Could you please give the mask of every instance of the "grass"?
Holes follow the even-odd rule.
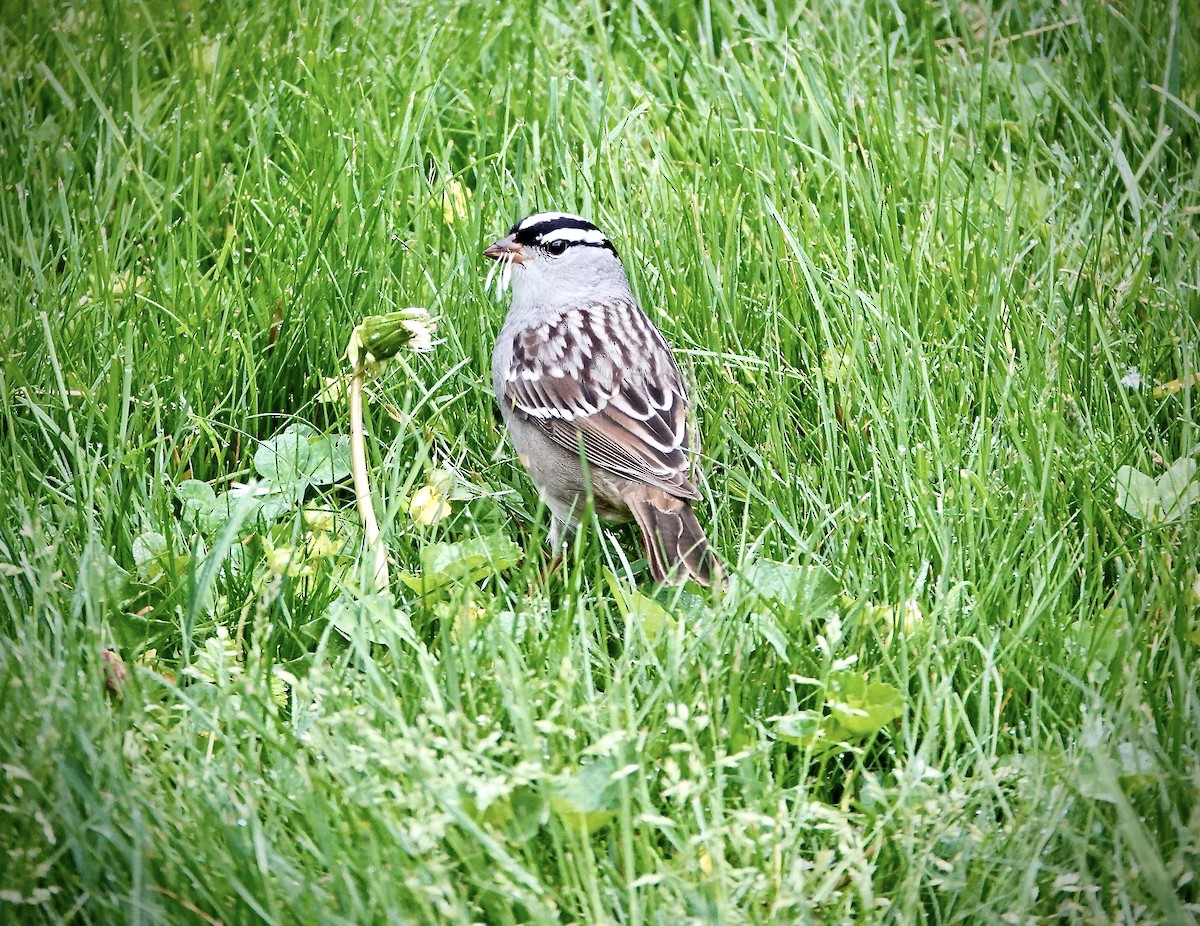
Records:
[[[0,909],[8,922],[838,923],[1194,923],[1200,914],[1199,509],[1121,497],[1128,465],[1152,478],[1195,457],[1200,311],[1200,52],[1192,3],[892,4],[661,8],[648,4],[386,4],[120,3],[33,3],[0,26],[0,274],[5,358],[0,380]],[[701,517],[736,576],[725,595],[653,591],[629,534],[586,534],[560,579],[540,588],[545,518],[498,430],[486,370],[504,309],[484,289],[483,245],[538,208],[578,210],[605,227],[694,384],[706,477]],[[413,304],[439,316],[441,344],[391,367],[368,410],[372,468],[393,561],[398,605],[367,594],[347,480],[299,479],[270,511],[222,493],[263,473],[255,455],[302,424],[335,439],[347,430],[344,405],[317,400],[360,317]],[[426,527],[407,513],[419,486],[457,486],[452,516]],[[460,573],[470,543],[486,545],[475,579]],[[437,555],[450,564],[443,586],[429,588]]]

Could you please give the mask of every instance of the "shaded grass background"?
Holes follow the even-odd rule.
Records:
[[[229,2],[186,6],[99,2],[10,11],[0,32],[1,283],[6,357],[0,386],[3,595],[3,904],[29,921],[238,921],[619,922],[966,921],[1193,922],[1197,899],[1196,521],[1143,525],[1115,507],[1114,473],[1124,463],[1152,472],[1197,448],[1193,387],[1163,397],[1120,385],[1132,367],[1149,386],[1189,377],[1196,370],[1200,278],[1196,20],[1193,4],[807,5],[665,11],[649,4],[293,4],[285,11]],[[561,591],[527,597],[541,537],[533,492],[499,440],[485,370],[504,309],[484,293],[480,249],[519,216],[542,207],[582,211],[607,230],[696,385],[713,538],[734,565],[761,556],[829,569],[846,595],[837,615],[740,598],[672,603],[679,624],[657,640],[615,606],[601,571],[614,555],[589,542]],[[413,303],[439,314],[444,344],[383,387],[404,420],[375,415],[379,477],[393,500],[435,459],[502,493],[477,520],[499,519],[530,553],[520,570],[437,602],[412,601],[385,648],[330,633],[324,603],[285,575],[223,576],[218,609],[195,624],[195,570],[146,611],[123,590],[140,533],[160,530],[183,556],[198,549],[180,519],[174,488],[182,479],[245,480],[253,445],[297,418],[344,431],[340,408],[314,401],[360,316]],[[802,709],[845,661],[905,692],[906,715],[882,736],[833,758],[777,739],[772,718]],[[556,781],[601,758],[627,769],[613,820],[585,835],[549,810]],[[243,621],[237,669],[206,682],[181,673],[210,640]],[[124,699],[105,701],[101,649],[116,644],[130,664],[152,646],[159,659],[131,673]],[[422,542],[472,531],[470,517],[417,537],[397,514],[395,555],[411,563]],[[925,619],[907,636],[890,625],[911,600]],[[268,690],[279,665],[296,679],[282,707]]]

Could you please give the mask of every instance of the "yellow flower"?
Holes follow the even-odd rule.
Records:
[[[468,604],[455,614],[451,628],[452,639],[458,642],[468,637],[470,633],[486,615],[486,610],[474,604]]]
[[[335,534],[327,532],[312,532],[306,544],[306,559],[323,559],[334,555],[340,550],[342,542]]]
[[[323,403],[339,403],[345,401],[346,389],[345,391],[346,380],[344,376],[322,377],[322,385],[316,397],[316,401]]]
[[[314,570],[307,561],[303,551],[288,545],[275,546],[267,538],[263,538],[264,549],[267,566],[271,573],[276,576],[287,576],[293,578],[312,575]]]
[[[910,598],[896,604],[874,606],[874,616],[882,625],[884,642],[889,643],[897,631],[905,637],[912,637],[924,622],[925,616],[918,601]]]
[[[443,208],[446,225],[453,225],[459,220],[467,218],[468,214],[468,200],[472,192],[463,186],[457,179],[449,179],[443,192]]]
[[[302,513],[306,525],[313,533],[321,533],[333,531],[336,525],[336,520],[334,512],[330,510],[311,506],[306,506]]]
[[[450,499],[432,483],[419,488],[413,496],[409,505],[409,514],[418,523],[424,526],[431,526],[448,516],[451,512]]]

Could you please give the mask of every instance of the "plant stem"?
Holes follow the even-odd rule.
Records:
[[[355,364],[349,388],[350,436],[351,462],[355,494],[363,532],[363,550],[374,555],[373,577],[376,590],[384,592],[390,585],[386,548],[381,541],[379,528],[371,497],[366,460],[362,397],[364,385],[363,362],[360,358]]]

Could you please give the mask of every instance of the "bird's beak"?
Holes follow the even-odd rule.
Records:
[[[522,246],[516,242],[514,235],[509,235],[486,248],[483,253],[486,257],[496,260],[506,258],[514,263],[522,263],[526,258],[525,252]]]

